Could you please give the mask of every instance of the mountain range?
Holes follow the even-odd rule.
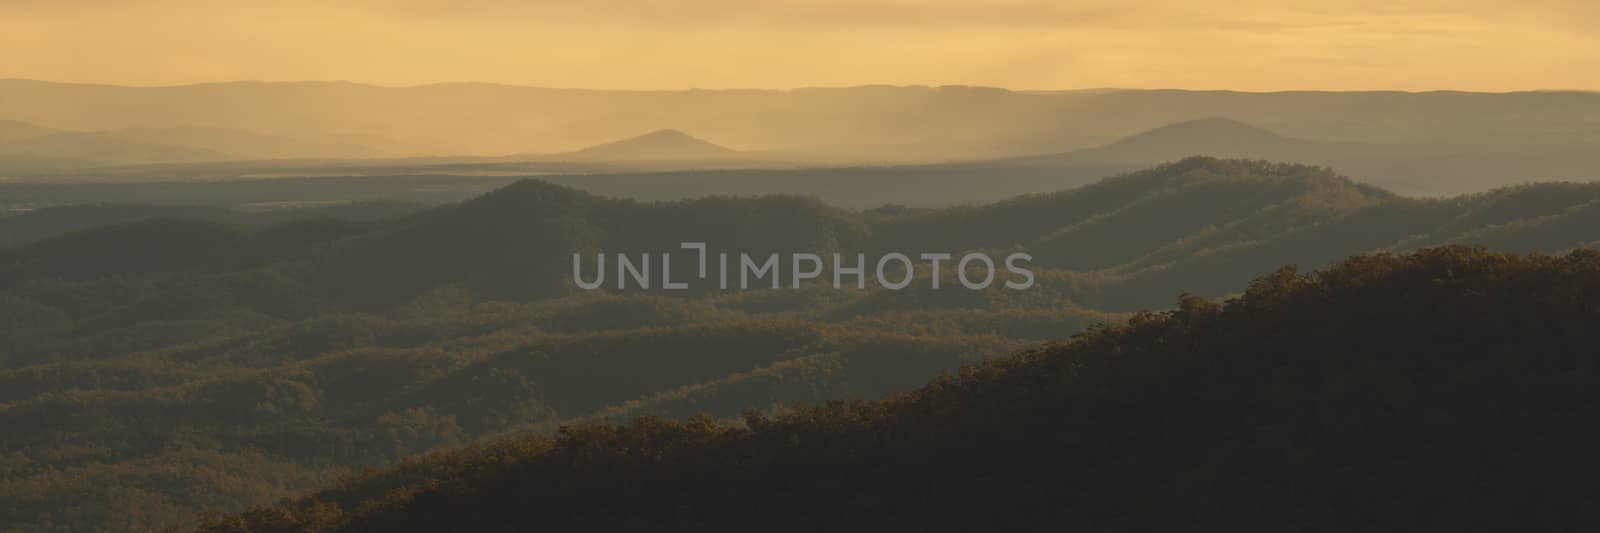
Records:
[[[0,249],[0,515],[44,530],[83,530],[114,522],[139,530],[194,523],[197,509],[232,511],[325,486],[334,479],[425,451],[588,423],[707,413],[711,420],[736,421],[748,408],[780,415],[793,401],[820,403],[911,390],[948,371],[1130,318],[1139,323],[1141,310],[1188,306],[1255,290],[1257,278],[1291,264],[1308,271],[1356,255],[1332,280],[1369,280],[1363,257],[1469,244],[1513,252],[1558,253],[1600,245],[1600,184],[1544,183],[1441,199],[1404,197],[1312,166],[1196,157],[1106,178],[1085,186],[986,204],[933,209],[841,209],[804,196],[708,197],[660,203],[612,198],[538,180],[522,180],[457,204],[374,215],[284,211],[271,221],[187,214],[115,218],[126,222],[69,231]],[[918,270],[912,290],[835,290],[820,282],[796,288],[725,291],[701,283],[686,291],[580,290],[572,282],[572,253],[674,254],[673,265],[694,265],[683,241],[707,242],[711,252],[839,254],[1029,252],[1037,282],[1031,290],[930,290],[932,273]],[[1483,293],[1515,295],[1516,274],[1477,274],[1514,260],[1456,247],[1388,278],[1425,291],[1373,290],[1430,309]],[[39,227],[117,207],[30,212]],[[1341,324],[1307,315],[1283,315],[1284,324]],[[1524,302],[1505,306],[1506,317],[1545,308]],[[1562,263],[1535,258],[1530,268],[1558,271]],[[1385,299],[1374,308],[1399,313],[1407,309]],[[1559,329],[1564,322],[1539,319],[1524,323]],[[939,273],[946,287],[957,287],[954,271]],[[1560,260],[1585,269],[1586,254]]]
[[[103,130],[184,126],[240,129],[274,135],[329,134],[373,134],[426,147],[424,154],[494,155],[567,151],[661,129],[674,128],[715,139],[738,140],[741,149],[862,147],[888,158],[894,146],[911,148],[915,159],[948,159],[1050,152],[1089,147],[1168,124],[1209,117],[1228,117],[1300,138],[1353,142],[1517,145],[1600,141],[1592,111],[1600,106],[1600,95],[1582,92],[1467,93],[1463,92],[1305,92],[1249,93],[1222,91],[1123,90],[1032,92],[979,87],[868,87],[774,90],[603,91],[454,83],[409,87],[385,87],[339,82],[240,82],[161,87],[130,87],[74,84],[0,79],[0,117],[61,129]]]
[[[1287,136],[1232,119],[1213,117],[1163,126],[1101,146],[1052,155],[1015,158],[1010,162],[1061,168],[1124,165],[1149,165],[1195,155],[1293,162],[1331,167],[1366,182],[1409,194],[1444,195],[1480,192],[1506,185],[1557,178],[1592,180],[1600,178],[1600,152],[1594,144],[1571,139],[1536,146],[1482,146],[1439,140],[1422,142],[1388,143],[1365,141],[1320,141]]]
[[[0,79],[0,531],[658,531],[1120,531],[1581,530],[1600,515],[1589,499],[1596,441],[1582,430],[1600,413],[1594,353],[1600,296],[1600,93],[1059,91],[880,86],[770,90],[602,91],[458,83],[405,87],[315,82],[130,87]],[[718,285],[712,257],[774,257],[774,284]],[[849,269],[896,253],[919,259],[900,289]],[[972,254],[1023,259],[1029,284],[968,288],[969,275],[1012,282],[1020,272],[956,261]],[[661,280],[689,278],[688,286],[623,286],[624,258],[655,264]],[[613,283],[584,289],[579,267],[605,259]],[[803,253],[823,257],[816,279],[799,281]]]
[[[866,164],[832,160],[818,153],[789,150],[733,150],[674,129],[660,130],[569,152],[485,157],[342,159],[293,159],[222,161],[242,157],[277,157],[293,154],[331,156],[363,153],[364,146],[313,143],[228,130],[127,130],[107,132],[59,132],[10,121],[0,137],[0,164],[20,173],[11,179],[30,185],[30,193],[14,195],[10,203],[37,206],[120,200],[127,188],[66,187],[53,200],[46,184],[141,183],[155,181],[217,181],[359,176],[407,176],[392,188],[367,179],[376,188],[353,196],[338,196],[353,187],[330,187],[320,194],[304,184],[282,184],[281,193],[258,201],[384,201],[407,189],[402,182],[432,181],[424,190],[484,192],[528,175],[597,193],[649,200],[673,200],[715,194],[803,194],[845,207],[870,208],[891,204],[926,208],[987,201],[1084,185],[1105,176],[1195,155],[1287,161],[1331,167],[1360,180],[1410,195],[1449,196],[1529,182],[1562,179],[1593,180],[1600,165],[1600,148],[1575,141],[1533,146],[1484,146],[1438,143],[1397,144],[1313,140],[1288,136],[1233,119],[1212,117],[1167,125],[1094,147],[1036,155],[930,163]],[[134,192],[169,204],[195,195],[156,195]],[[436,199],[412,196],[411,200],[430,202],[455,201],[463,197],[450,193]],[[237,186],[239,190],[275,188],[273,181]],[[179,143],[206,137],[205,148]],[[44,192],[37,200],[18,200]]]
[[[788,91],[597,91],[463,84],[392,88],[346,83],[229,83],[166,87],[124,87],[0,79],[0,118],[25,122],[0,128],[0,171],[13,179],[107,181],[130,171],[85,171],[85,167],[162,162],[191,162],[191,167],[144,169],[146,181],[208,168],[208,180],[227,175],[284,175],[281,162],[246,171],[235,165],[193,167],[193,162],[223,159],[296,159],[301,172],[327,176],[330,169],[415,174],[443,162],[449,173],[633,173],[711,169],[910,165],[910,170],[940,174],[948,163],[992,177],[1000,171],[1045,167],[1067,175],[1093,161],[1087,175],[1103,175],[1193,155],[1260,158],[1332,166],[1351,176],[1408,194],[1441,195],[1469,193],[1531,180],[1592,179],[1600,138],[1600,95],[1583,92],[1470,93],[1145,91],[1133,90],[1033,92],[974,87],[869,87],[800,89]],[[981,201],[1073,185],[1056,181],[1052,187],[1010,187]],[[683,139],[692,135],[726,142],[737,154]],[[331,164],[325,159],[390,158]],[[852,179],[825,172],[823,178]]]

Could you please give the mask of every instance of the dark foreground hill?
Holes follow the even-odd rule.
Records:
[[[1222,305],[1187,296],[1175,311],[1141,314],[1124,324],[1091,329],[1072,340],[960,371],[909,393],[871,402],[836,402],[772,416],[749,414],[744,424],[722,425],[707,416],[678,421],[646,417],[624,426],[569,426],[557,437],[509,441],[413,459],[396,468],[356,477],[318,494],[210,523],[206,531],[1298,531],[1582,530],[1600,524],[1600,505],[1594,501],[1597,435],[1590,430],[1600,405],[1600,253],[1581,251],[1562,256],[1520,256],[1451,246],[1411,254],[1357,257],[1307,276],[1288,269],[1257,279],[1243,295]]]

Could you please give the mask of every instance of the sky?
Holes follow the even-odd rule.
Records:
[[[1274,90],[1473,90],[1600,89],[1600,0],[1370,0],[1319,1],[1273,0],[590,0],[559,2],[532,0],[282,0],[266,2],[170,0],[0,0],[0,77],[133,85],[168,85],[239,80],[341,80],[395,86],[461,81],[608,89],[773,88],[868,85],[983,85],[1017,89],[1148,88]]]

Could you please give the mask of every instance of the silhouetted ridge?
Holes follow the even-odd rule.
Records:
[[[1309,152],[1314,143],[1282,136],[1265,129],[1227,118],[1206,118],[1172,124],[1137,134],[1100,147],[1078,151],[1069,155],[1078,159],[1108,161],[1159,161],[1191,156],[1234,157],[1285,160],[1298,160],[1294,157]]]
[[[1211,117],[1176,123],[1146,131],[1124,139],[1113,144],[1185,141],[1192,142],[1221,138],[1242,141],[1274,141],[1286,138],[1265,129],[1236,120],[1224,117]]]
[[[1587,496],[1600,439],[1586,429],[1600,413],[1600,359],[1593,353],[1600,331],[1600,253],[1585,250],[1562,256],[1519,256],[1451,246],[1411,254],[1356,257],[1307,276],[1288,268],[1257,279],[1242,296],[1223,304],[1184,295],[1176,311],[1141,314],[1125,324],[1093,328],[1067,344],[1050,345],[959,372],[910,393],[872,402],[836,402],[772,416],[749,412],[743,426],[727,426],[705,416],[676,422],[647,416],[624,426],[565,426],[559,437],[516,440],[420,458],[390,470],[357,477],[315,496],[212,523],[206,531],[612,531],[645,528],[655,531],[1146,531],[1150,530],[1347,531],[1572,530],[1600,524],[1600,511]]]
[[[619,160],[687,160],[724,158],[737,155],[737,151],[726,148],[692,136],[679,130],[663,129],[622,140],[598,145],[565,154],[574,159]]]

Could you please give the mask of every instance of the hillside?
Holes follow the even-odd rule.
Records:
[[[987,169],[991,175],[1006,176],[1031,169],[1054,169],[1070,176],[1075,169],[1140,167],[1192,156],[1272,160],[1334,168],[1359,181],[1409,195],[1448,196],[1482,192],[1501,187],[1526,183],[1531,175],[1549,179],[1600,180],[1600,152],[1593,143],[1575,139],[1558,139],[1534,147],[1514,144],[1487,145],[1449,140],[1448,136],[1392,142],[1316,140],[1285,135],[1231,118],[1213,117],[1175,123],[1140,132],[1100,146],[1050,154],[997,159],[966,164],[971,170]]]
[[[1587,496],[1597,439],[1583,428],[1600,412],[1594,345],[1600,337],[1600,255],[1588,250],[1561,256],[1517,256],[1458,247],[1354,258],[1305,276],[1289,268],[1257,279],[1244,294],[1223,304],[1185,296],[1176,311],[1140,315],[1124,324],[1093,329],[1071,340],[962,370],[908,393],[873,401],[835,402],[768,416],[753,411],[731,426],[703,416],[678,421],[644,418],[622,426],[564,426],[559,436],[507,441],[416,458],[392,469],[356,476],[309,497],[211,522],[204,531],[621,531],[970,531],[1150,530],[1351,531],[1572,530],[1600,524],[1600,511]]]
[[[1232,119],[1214,117],[1171,124],[1136,134],[1099,147],[1083,149],[1060,157],[1069,159],[1116,163],[1148,164],[1199,155],[1223,158],[1265,159],[1300,162],[1305,155],[1314,153],[1323,144],[1288,137]]]
[[[0,516],[48,531],[151,529],[191,523],[199,510],[231,511],[324,486],[333,477],[391,463],[409,455],[509,435],[552,433],[564,424],[705,413],[730,421],[747,409],[778,410],[791,403],[874,397],[915,387],[943,372],[1128,317],[1134,310],[1167,308],[1180,291],[1211,298],[1242,292],[1253,278],[1289,263],[1312,269],[1350,255],[1479,242],[1504,250],[1557,252],[1600,243],[1600,186],[1549,183],[1439,200],[1400,197],[1319,168],[1252,161],[1190,158],[1069,190],[959,208],[847,210],[804,197],[714,197],[653,203],[604,197],[544,182],[520,181],[480,197],[395,218],[265,220],[278,215],[157,217],[85,229],[0,250],[0,507]],[[683,241],[707,241],[711,253],[945,253],[1029,251],[1038,283],[1028,290],[960,290],[950,268],[939,272],[947,290],[931,290],[931,274],[920,269],[906,290],[828,288],[829,272],[797,289],[720,290],[705,282],[683,291],[579,290],[572,284],[572,253],[672,253],[675,274],[695,263]],[[110,207],[38,212],[42,225],[145,211]]]
[[[1478,93],[1145,91],[1141,90],[1022,92],[980,87],[885,87],[813,88],[784,91],[592,91],[463,83],[383,88],[351,83],[223,83],[151,88],[0,80],[0,117],[65,129],[72,143],[13,147],[0,132],[0,178],[39,181],[173,180],[170,168],[85,170],[105,165],[176,164],[206,179],[304,176],[385,175],[447,174],[481,176],[569,174],[556,181],[600,194],[670,201],[719,193],[820,195],[834,205],[867,208],[888,204],[938,207],[1076,187],[1102,177],[1188,156],[1237,157],[1330,166],[1358,180],[1409,195],[1452,196],[1534,181],[1595,180],[1600,162],[1600,94],[1581,92]],[[196,165],[210,160],[300,158],[287,175],[280,165]],[[736,154],[674,130],[654,131],[664,124],[741,147]],[[318,164],[310,159],[389,157]],[[414,158],[449,160],[441,168]],[[106,147],[107,136],[126,147]]]

